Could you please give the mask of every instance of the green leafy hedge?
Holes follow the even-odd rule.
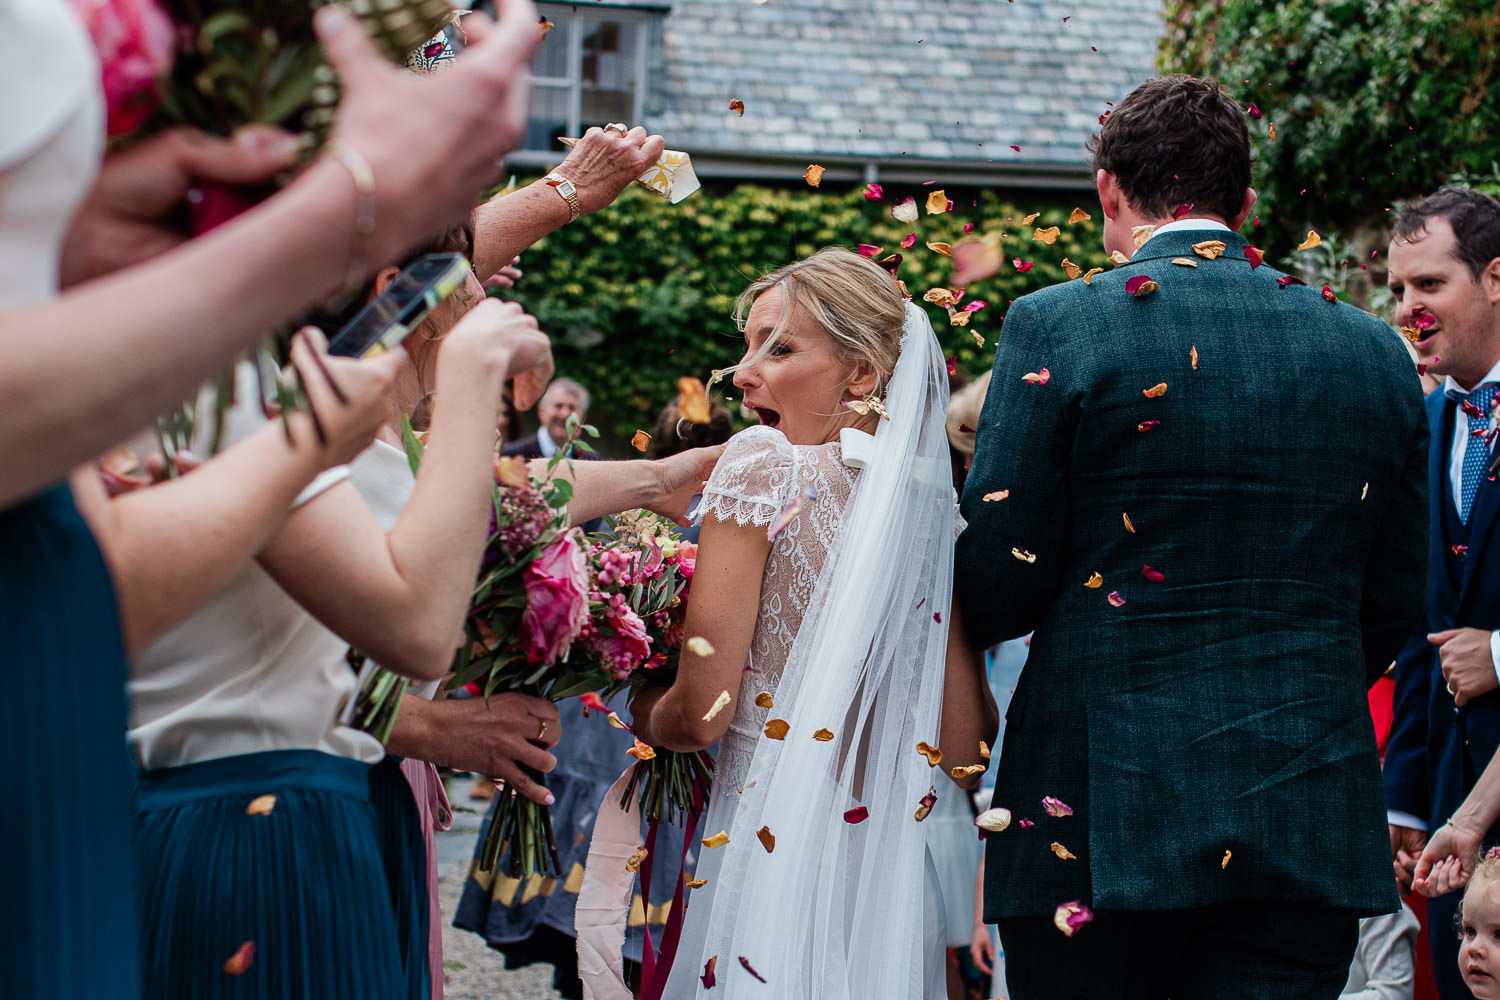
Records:
[[[887,189],[884,201],[866,201],[862,188],[837,190],[746,185],[715,191],[706,189],[675,206],[632,186],[611,208],[582,218],[541,241],[524,255],[525,278],[506,295],[522,303],[552,337],[559,371],[584,383],[594,396],[589,419],[614,439],[613,451],[638,428],[650,430],[660,409],[676,395],[676,378],[689,375],[707,380],[711,371],[738,361],[744,344],[730,317],[735,297],[758,275],[827,245],[872,244],[904,255],[899,274],[918,301],[929,288],[951,282],[952,261],[924,246],[927,241],[959,242],[966,222],[976,235],[1000,229],[1006,258],[1034,262],[1034,268],[1021,274],[1008,262],[1001,273],[970,288],[964,300],[983,299],[989,306],[972,314],[968,328],[950,327],[946,311],[928,306],[945,351],[970,376],[987,368],[1010,299],[1066,278],[1059,264],[1065,256],[1085,268],[1104,265],[1098,205],[1091,192],[1037,194],[1011,192],[1011,201],[992,191],[946,191],[955,204],[952,212],[930,216],[922,207],[931,188]],[[906,196],[915,196],[923,214],[913,226],[894,220],[889,209]],[[1056,225],[1062,232],[1054,245],[1033,241],[1033,228]],[[1091,213],[1091,220],[1070,225],[1066,220],[1075,206]],[[909,250],[900,249],[901,239],[915,230],[918,242]],[[1021,219],[1040,212],[1030,226]]]

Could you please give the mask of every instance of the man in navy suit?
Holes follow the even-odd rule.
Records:
[[[1448,821],[1500,744],[1500,553],[1486,549],[1500,510],[1500,487],[1496,483],[1493,412],[1500,375],[1500,202],[1471,190],[1447,189],[1405,205],[1396,222],[1389,250],[1389,285],[1395,296],[1397,316],[1427,371],[1446,380],[1426,401],[1431,430],[1430,487],[1430,566],[1425,623],[1397,657],[1394,720],[1384,771],[1392,850],[1398,881],[1406,891],[1429,830]],[[1458,896],[1431,899],[1428,912],[1433,958],[1441,995],[1447,1000],[1470,997],[1456,967],[1458,940],[1452,926]]]
[[[586,422],[589,405],[589,394],[581,384],[571,378],[556,378],[550,382],[538,405],[538,414],[541,424],[536,434],[505,445],[501,451],[501,455],[520,457],[527,460],[552,457],[567,440],[567,427],[569,419],[576,415],[581,423]],[[590,459],[597,457],[591,453],[572,448],[568,457]]]

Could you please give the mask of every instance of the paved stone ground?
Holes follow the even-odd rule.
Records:
[[[522,969],[506,971],[501,953],[490,949],[481,936],[450,926],[462,892],[469,863],[480,828],[482,803],[475,803],[467,797],[473,780],[460,777],[449,784],[449,793],[454,809],[453,829],[437,834],[436,843],[440,882],[439,896],[444,929],[444,957],[447,968],[446,1000],[559,1000],[559,995],[551,986],[553,968],[549,965],[533,965]]]

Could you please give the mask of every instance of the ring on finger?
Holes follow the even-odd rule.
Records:
[[[1450,682],[1445,685],[1448,693],[1452,696],[1456,694],[1453,687]]]
[[[544,719],[540,723],[539,731],[535,739],[538,742],[544,739],[548,726],[548,721]]]
[[[606,131],[616,131],[622,136],[627,135],[629,130],[628,126],[623,123],[608,123],[604,128]]]

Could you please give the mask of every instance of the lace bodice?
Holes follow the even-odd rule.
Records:
[[[771,710],[754,704],[760,691],[775,696],[786,662],[830,550],[837,537],[843,513],[856,488],[859,472],[844,463],[842,446],[837,441],[815,446],[792,445],[778,430],[754,426],[734,437],[705,487],[699,510],[702,516],[745,525],[769,526],[793,497],[802,496],[800,511],[776,537],[766,563],[747,669],[742,678],[734,716],[720,750],[717,771],[726,782],[738,783]]]

